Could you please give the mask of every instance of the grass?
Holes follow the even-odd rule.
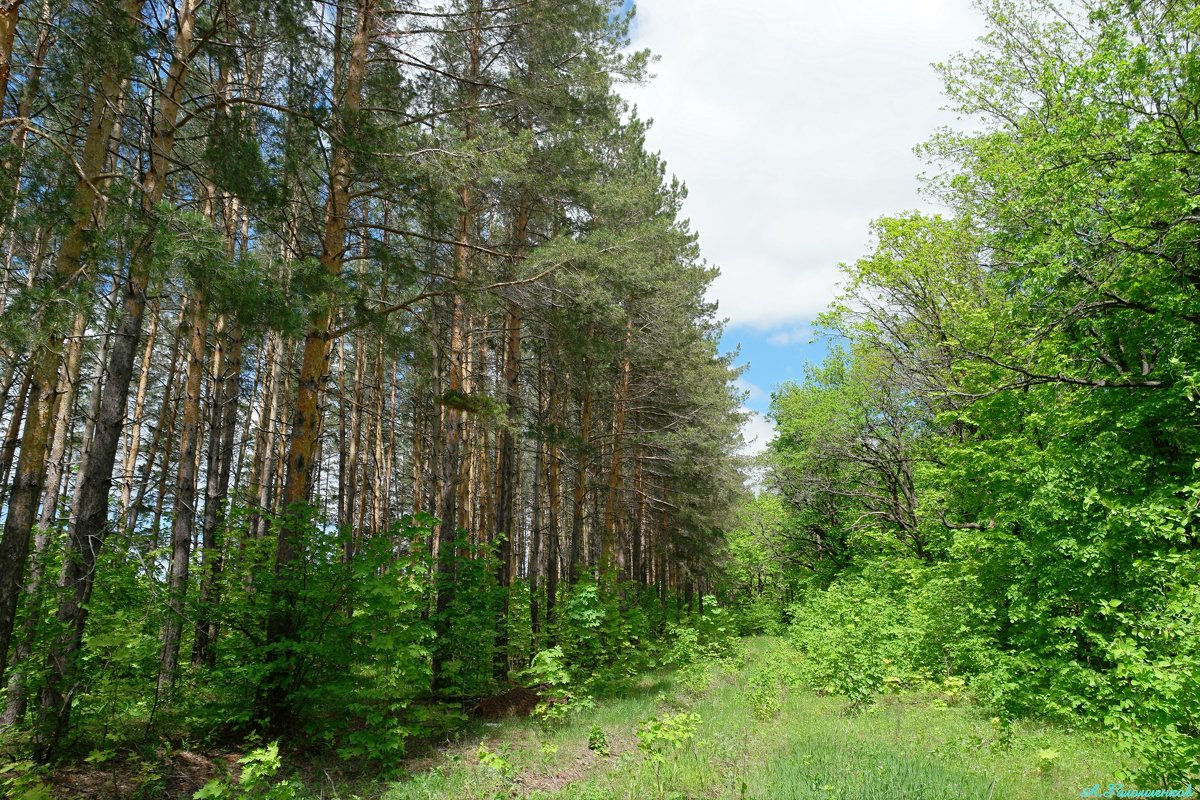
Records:
[[[511,720],[480,728],[431,759],[410,766],[414,774],[385,791],[386,800],[418,800],[514,797],[596,800],[615,798],[694,798],[870,800],[1044,800],[1079,797],[1083,787],[1107,783],[1125,765],[1101,736],[1031,723],[1001,726],[969,704],[931,695],[892,694],[863,711],[851,712],[842,698],[822,697],[775,676],[785,673],[789,653],[779,640],[760,638],[750,642],[744,659],[735,664],[647,677],[632,691],[547,731],[531,720]],[[639,751],[636,732],[643,720],[684,710],[697,713],[702,721],[693,739],[662,746],[661,760]],[[608,756],[587,749],[598,728],[608,744]]]

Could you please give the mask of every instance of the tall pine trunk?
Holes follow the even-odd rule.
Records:
[[[21,381],[10,416],[3,443],[0,447],[0,502],[7,502],[8,496],[7,488],[15,457],[18,443],[21,435],[24,413],[32,388],[32,373],[25,369],[21,377]],[[14,367],[13,378],[17,373]]]
[[[80,651],[87,617],[87,605],[94,585],[96,562],[109,528],[108,504],[116,453],[126,416],[133,366],[142,329],[155,240],[151,232],[135,243],[124,284],[121,316],[115,330],[91,449],[81,468],[75,523],[71,526],[60,584],[64,591],[56,617],[63,632],[51,650],[49,672],[42,695],[38,750],[43,756],[54,748],[69,725],[74,663]],[[141,208],[146,219],[153,220],[165,191],[191,51],[195,20],[196,0],[183,0],[178,16],[178,26],[164,92],[159,96],[157,123],[151,141],[151,162],[141,182]]]
[[[283,651],[297,634],[297,589],[290,581],[292,567],[303,555],[306,509],[311,493],[314,460],[320,427],[320,402],[329,365],[332,328],[336,312],[331,297],[326,309],[310,319],[304,345],[288,446],[282,505],[284,512],[276,543],[275,579],[267,625],[267,642],[273,653],[259,695],[259,707],[274,728],[285,728],[291,721],[289,659]],[[340,280],[344,265],[352,179],[352,157],[343,132],[333,140],[320,263],[332,281]],[[345,67],[343,90],[337,109],[342,127],[355,117],[362,105],[362,90],[372,35],[375,0],[358,0],[354,33]]]
[[[66,454],[70,417],[79,380],[82,360],[83,341],[88,315],[82,310],[77,313],[68,345],[65,368],[62,375],[60,391],[55,403],[54,416],[54,437],[49,456],[49,465],[39,524],[43,529],[52,526],[57,516],[57,507],[67,466],[64,460]]]
[[[0,5],[0,101],[6,96],[11,69],[12,54],[15,42],[22,0],[9,0]]]
[[[215,388],[210,420],[211,436],[208,454],[202,540],[201,581],[199,591],[192,660],[194,665],[215,666],[216,652],[215,647],[218,631],[215,612],[220,602],[220,583],[223,566],[223,554],[220,536],[225,524],[226,507],[233,464],[234,440],[237,428],[244,335],[239,325],[225,321],[229,326],[224,344],[224,369],[214,373]]]
[[[31,359],[31,386],[20,445],[20,453],[9,498],[3,535],[0,539],[0,685],[4,677],[17,606],[27,561],[32,529],[41,497],[49,448],[54,434],[53,410],[60,366],[63,358],[63,331],[60,324],[50,321],[46,330],[47,339]],[[126,76],[109,71],[105,74],[96,90],[79,163],[81,175],[71,195],[68,228],[61,241],[50,280],[55,291],[69,292],[87,289],[86,273],[83,269],[89,235],[103,177],[110,139],[116,119],[113,112]],[[122,7],[131,19],[136,19],[141,7],[140,0],[131,0]]]
[[[585,367],[584,376],[584,389],[580,412],[580,428],[572,503],[572,511],[568,560],[568,581],[572,586],[578,582],[579,578],[580,563],[582,558],[584,505],[586,497],[586,476],[590,452],[591,407],[592,402],[590,369]],[[589,338],[593,335],[589,325]]]
[[[133,492],[138,459],[141,452],[143,420],[155,342],[159,321],[157,304],[151,310],[150,322],[142,357],[138,384],[131,421],[132,427],[127,438],[126,450],[124,461],[117,530],[131,530]]]
[[[552,438],[548,444],[547,469],[547,488],[548,518],[546,536],[548,545],[546,563],[546,601],[545,618],[547,627],[552,629],[561,566],[560,545],[560,514],[561,480],[560,475],[561,453],[558,440],[565,398],[556,400],[556,382],[552,378],[549,392]]]
[[[473,191],[468,183],[459,188],[459,216],[454,261],[454,282],[456,290],[451,299],[450,320],[448,335],[446,398],[443,408],[442,446],[440,467],[441,487],[437,557],[436,618],[435,632],[438,638],[432,664],[432,683],[435,690],[444,688],[443,666],[450,632],[448,612],[455,595],[455,545],[460,518],[461,455],[464,427],[462,404],[466,377],[465,364],[467,353],[467,315],[466,300],[462,292],[469,274],[471,221],[473,213]],[[466,115],[463,138],[469,140],[473,137],[478,93],[477,78],[480,66],[482,4],[476,0],[472,5],[470,21],[469,67],[464,92]]]
[[[632,334],[633,330],[632,301],[632,296],[627,301],[627,317],[622,359],[621,377],[616,392],[612,428],[612,449],[603,527],[601,535],[600,564],[601,573],[604,574],[620,566],[614,559],[623,559],[617,546],[618,536],[618,503],[622,485],[622,447],[624,434],[627,399],[630,387]]]
[[[206,352],[208,316],[203,292],[196,290],[188,302],[187,328],[189,345],[184,395],[180,446],[172,517],[171,540],[171,557],[168,574],[167,596],[168,608],[162,631],[162,650],[156,691],[160,697],[168,696],[174,686],[177,669],[181,635],[185,618],[185,602],[189,579],[192,537],[196,519],[197,459],[201,429],[202,383]]]
[[[505,386],[506,410],[506,425],[501,429],[497,469],[498,485],[496,508],[496,524],[498,541],[497,558],[497,585],[501,589],[496,624],[495,674],[500,681],[506,678],[508,670],[508,618],[512,577],[513,539],[517,532],[516,487],[520,468],[517,451],[516,435],[520,417],[520,367],[522,318],[515,302],[510,301],[504,324],[503,376]],[[515,221],[514,250],[514,262],[523,257],[529,217],[529,202],[523,197]]]

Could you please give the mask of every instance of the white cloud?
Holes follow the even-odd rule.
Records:
[[[929,64],[971,47],[982,26],[968,0],[841,0],[836,3],[778,0],[732,3],[727,0],[640,0],[633,46],[650,48],[661,56],[652,83],[622,90],[644,116],[655,118],[648,143],[690,187],[686,210],[699,234],[704,255],[724,271],[711,290],[732,325],[767,330],[812,319],[835,296],[839,262],[852,261],[866,252],[869,219],[924,204],[916,195],[916,174],[924,168],[911,149],[953,118],[941,111],[940,81]]]
[[[806,344],[813,340],[815,334],[811,327],[805,326],[783,329],[772,332],[767,338],[768,343],[777,347],[783,347],[795,344]]]
[[[742,378],[739,378],[734,381],[734,386],[738,391],[746,393],[746,400],[749,402],[755,402],[768,399],[769,395],[761,387]]]
[[[765,451],[768,444],[774,437],[775,432],[773,423],[763,414],[743,408],[742,411],[748,415],[743,427],[742,432],[746,444],[742,451],[742,455],[753,456],[758,455]]]

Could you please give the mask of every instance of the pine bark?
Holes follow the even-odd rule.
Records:
[[[220,536],[225,525],[226,509],[233,463],[234,441],[237,428],[244,335],[240,325],[225,320],[226,330],[220,359],[214,357],[214,395],[210,416],[211,435],[208,453],[202,539],[201,583],[199,589],[192,659],[193,665],[213,667],[216,662],[216,643],[218,632],[216,612],[220,602],[220,584],[223,567],[223,554]],[[217,363],[223,363],[223,368],[216,367]]]
[[[49,465],[39,524],[43,528],[51,527],[56,519],[58,503],[66,469],[65,458],[70,427],[69,422],[79,381],[82,359],[83,339],[87,323],[87,314],[81,310],[77,313],[67,348],[66,364],[62,375],[59,394],[55,401],[54,418],[54,436],[49,457]]]
[[[141,452],[143,421],[156,336],[159,322],[157,303],[152,309],[139,374],[139,381],[134,403],[131,428],[128,436],[123,469],[118,521],[117,526],[118,530],[131,530],[133,489],[138,459]]]
[[[293,640],[297,632],[295,588],[288,582],[290,567],[302,554],[304,542],[304,510],[311,494],[314,459],[320,426],[320,404],[323,386],[328,370],[335,309],[332,302],[310,322],[305,339],[287,453],[283,498],[284,519],[280,525],[276,544],[275,565],[276,580],[267,625],[267,642],[278,652],[281,646]],[[336,137],[332,150],[320,263],[331,278],[338,281],[344,264],[351,189],[351,154],[344,137]],[[358,0],[355,28],[345,68],[345,81],[338,109],[343,125],[357,114],[362,104],[362,92],[374,22],[375,0]],[[260,689],[259,705],[274,728],[286,728],[291,718],[286,659],[277,658],[269,667],[264,685]]]
[[[508,669],[508,619],[513,556],[513,539],[517,532],[516,490],[519,468],[516,438],[520,417],[520,372],[522,319],[518,307],[510,301],[504,324],[503,377],[505,386],[506,410],[506,424],[501,431],[497,466],[498,486],[496,507],[497,549],[497,583],[501,594],[496,623],[496,644],[495,671],[497,679],[505,679]],[[529,202],[523,198],[516,218],[514,259],[523,257],[529,219]]]
[[[22,378],[9,420],[3,444],[0,448],[0,501],[6,502],[8,498],[7,489],[16,454],[16,448],[21,436],[24,413],[32,388],[32,373],[26,369],[23,373]]]
[[[548,516],[546,537],[548,542],[546,565],[546,603],[545,616],[547,627],[552,626],[557,595],[560,572],[560,503],[561,491],[560,472],[561,454],[557,439],[557,434],[561,420],[561,411],[556,411],[556,406],[560,409],[564,401],[555,402],[552,388],[550,401],[551,415],[551,429],[555,432],[555,436],[548,445],[547,469],[547,490]]]
[[[614,400],[611,457],[603,528],[601,536],[600,567],[602,574],[619,566],[614,560],[614,555],[620,552],[617,547],[618,533],[618,502],[622,484],[622,448],[625,431],[626,406],[630,385],[631,368],[630,353],[632,342],[633,321],[632,312],[632,296],[627,302],[627,317],[622,359],[621,375]]]
[[[19,14],[22,0],[7,0],[0,3],[0,102],[4,99],[7,91],[11,68],[12,55],[19,21]]]
[[[0,540],[0,684],[4,678],[17,607],[26,566],[32,530],[43,486],[49,447],[54,435],[53,409],[63,351],[63,332],[58,325],[50,324],[47,339],[32,359],[30,392],[20,445],[20,453],[8,503],[3,536]],[[86,277],[83,268],[88,239],[103,177],[110,139],[116,119],[113,113],[125,76],[105,73],[96,91],[79,163],[82,173],[71,196],[68,228],[60,243],[51,279],[54,290],[70,292],[80,288]],[[130,17],[135,19],[141,3],[137,0],[125,4]]]
[[[136,495],[131,503],[125,529],[130,535],[136,530],[142,507],[151,485],[154,466],[161,452],[162,460],[161,476],[168,474],[173,442],[176,377],[179,364],[178,358],[181,338],[177,329],[171,336],[171,347],[157,422],[138,482]],[[165,477],[161,478],[157,493],[155,515],[151,536],[155,539],[146,543],[147,549],[154,549],[157,545],[157,537],[162,506],[161,502],[165,487]]]
[[[185,619],[184,608],[189,578],[192,538],[196,517],[197,475],[197,458],[201,433],[202,382],[206,353],[208,315],[203,294],[197,289],[190,298],[187,325],[189,342],[183,406],[181,437],[173,507],[171,534],[171,556],[168,574],[167,591],[168,611],[163,625],[161,654],[157,691],[160,697],[168,697],[174,686],[177,670],[181,635]]]
[[[445,688],[442,668],[445,658],[444,644],[449,634],[448,610],[453,602],[455,590],[455,543],[460,522],[460,488],[462,481],[463,410],[467,340],[467,315],[466,300],[462,292],[469,276],[471,222],[473,214],[473,192],[470,184],[463,184],[458,191],[459,211],[454,260],[454,284],[458,290],[452,295],[448,336],[446,396],[443,406],[442,443],[440,469],[440,523],[438,531],[436,606],[436,633],[439,642],[432,663],[432,683],[435,691]],[[477,1],[472,3],[470,22],[467,83],[464,91],[466,112],[463,136],[469,141],[474,135],[475,118],[474,114],[478,93],[475,83],[480,67],[482,5]]]
[[[581,404],[579,441],[573,491],[568,570],[568,581],[572,586],[578,582],[583,543],[583,522],[587,480],[586,475],[590,452],[591,411],[592,399],[590,370],[585,369],[583,397]],[[589,338],[593,334],[589,326]]]
[[[268,518],[272,510],[278,421],[280,417],[280,400],[283,393],[284,368],[291,363],[291,347],[277,335],[273,333],[268,335],[268,342],[264,359],[272,365],[264,385],[263,398],[255,447],[255,454],[251,469],[250,499],[254,506],[250,517],[249,532],[255,538],[265,538],[267,534]]]
[[[51,649],[49,674],[42,695],[38,750],[44,755],[54,749],[69,724],[71,701],[73,664],[81,648],[87,616],[87,605],[94,584],[96,561],[109,528],[108,504],[117,447],[126,417],[133,365],[142,328],[153,253],[153,235],[147,235],[135,245],[124,284],[122,313],[115,330],[92,448],[80,472],[76,518],[70,530],[60,586],[64,590],[56,618],[64,631]],[[179,10],[177,30],[164,92],[159,98],[157,121],[151,143],[150,165],[142,179],[141,209],[147,219],[153,220],[166,187],[195,25],[196,0],[184,0]]]

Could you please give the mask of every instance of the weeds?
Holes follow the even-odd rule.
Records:
[[[384,800],[487,800],[519,794],[532,800],[594,800],[616,798],[720,798],[724,800],[852,800],[988,800],[1057,800],[1118,774],[1123,764],[1098,739],[983,715],[965,695],[945,703],[948,686],[940,683],[917,692],[908,688],[884,696],[860,713],[848,715],[846,698],[816,696],[800,682],[801,666],[796,651],[780,639],[755,639],[748,644],[741,669],[726,673],[725,656],[688,657],[665,690],[655,683],[572,715],[549,730],[535,721],[510,721],[491,733],[490,750],[504,765],[465,751],[457,762],[448,759],[434,772],[427,772],[391,788]],[[597,758],[580,758],[590,750]]]

